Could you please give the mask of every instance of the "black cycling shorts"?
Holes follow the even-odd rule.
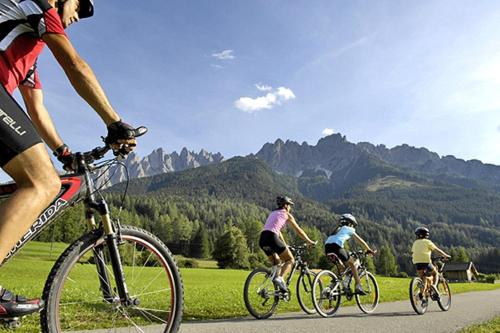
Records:
[[[424,274],[427,275],[431,275],[431,274],[434,270],[434,266],[430,263],[417,263],[415,264],[415,268],[418,272],[420,270],[424,270]]]
[[[30,119],[10,94],[5,89],[1,84],[0,86],[0,167],[4,167],[11,159],[34,145],[42,142]]]
[[[325,245],[325,254],[333,253],[337,255],[340,260],[345,263],[349,260],[349,255],[347,251],[336,243],[328,243],[326,244]]]
[[[275,253],[279,255],[285,251],[287,247],[286,247],[285,243],[281,240],[277,234],[273,232],[268,230],[262,231],[260,236],[259,245],[268,257]]]

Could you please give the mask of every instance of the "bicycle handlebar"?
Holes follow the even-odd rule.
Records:
[[[75,153],[77,164],[81,161],[85,162],[86,164],[90,164],[100,159],[102,159],[107,152],[112,149],[110,145],[107,144],[103,147],[96,147],[90,151],[84,152],[79,152]],[[140,126],[134,130],[134,138],[139,137],[147,133],[148,129],[144,126]],[[124,144],[118,150],[114,152],[116,156],[120,156],[125,157],[128,153],[127,149],[130,145]]]

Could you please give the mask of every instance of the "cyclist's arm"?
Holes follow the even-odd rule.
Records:
[[[80,57],[66,36],[59,34],[47,33],[42,36],[44,41],[48,46],[54,56],[65,72],[72,85],[77,92],[99,115],[107,125],[120,120],[119,115],[114,111],[103,90],[89,65]]]
[[[356,233],[354,233],[353,236],[354,239],[364,247],[366,251],[370,252],[374,252],[364,240]]]
[[[20,84],[19,89],[23,98],[28,113],[37,131],[41,137],[51,149],[54,151],[64,144],[56,130],[52,120],[43,102],[43,93],[41,89],[37,89]]]
[[[436,246],[433,250],[434,251],[441,255],[442,256],[446,258],[451,258],[451,256],[446,253],[442,250]]]
[[[288,214],[289,218],[288,217],[288,222],[299,236],[300,237],[307,242],[314,245],[315,243],[315,242],[311,240],[303,230],[297,223],[294,218],[291,214]]]

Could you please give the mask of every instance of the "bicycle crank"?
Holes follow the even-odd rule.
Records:
[[[12,317],[14,318],[0,318],[0,321],[3,327],[7,329],[16,329],[20,327],[21,327],[21,318],[17,317]]]

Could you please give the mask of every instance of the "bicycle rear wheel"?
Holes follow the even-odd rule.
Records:
[[[423,280],[418,277],[414,277],[410,282],[409,293],[411,304],[415,312],[420,315],[424,314],[426,312],[428,304],[428,299],[423,293],[424,288],[424,284]]]
[[[309,270],[309,273],[301,274],[299,276],[296,287],[298,302],[303,311],[307,314],[312,314],[316,313],[313,303],[312,296],[312,291],[313,283],[314,279],[317,274]]]
[[[269,270],[264,268],[257,268],[250,273],[245,282],[244,291],[244,299],[245,305],[250,314],[257,319],[268,319],[274,312],[279,302],[279,297],[277,297],[274,285],[270,277],[271,274]]]
[[[336,275],[332,272],[327,270],[322,270],[315,278],[313,284],[313,304],[318,314],[319,314],[323,317],[330,317],[334,316],[340,306],[341,296],[341,285]]]
[[[438,304],[442,311],[447,311],[450,309],[451,305],[451,291],[447,282],[444,278],[444,277],[440,276],[439,281],[437,287],[439,294]]]
[[[360,278],[361,285],[366,294],[366,295],[355,294],[356,302],[361,311],[368,314],[373,312],[376,308],[379,302],[379,290],[377,282],[374,276],[370,272],[366,271],[361,274],[359,278]]]
[[[122,305],[116,292],[116,285],[106,243],[100,231],[87,234],[75,242],[63,253],[54,266],[48,278],[43,295],[46,305],[45,309],[41,312],[41,323],[43,332],[88,331],[100,329],[117,330],[128,328],[132,332],[148,331],[153,329],[157,332],[177,332],[182,317],[183,297],[183,288],[179,272],[173,257],[168,249],[158,238],[146,231],[132,226],[122,226],[120,232],[122,241],[118,247],[129,294],[135,301],[133,305]],[[105,298],[100,282],[104,275],[108,275],[109,286],[105,286],[111,294]],[[107,273],[98,275],[96,262],[100,262]]]

